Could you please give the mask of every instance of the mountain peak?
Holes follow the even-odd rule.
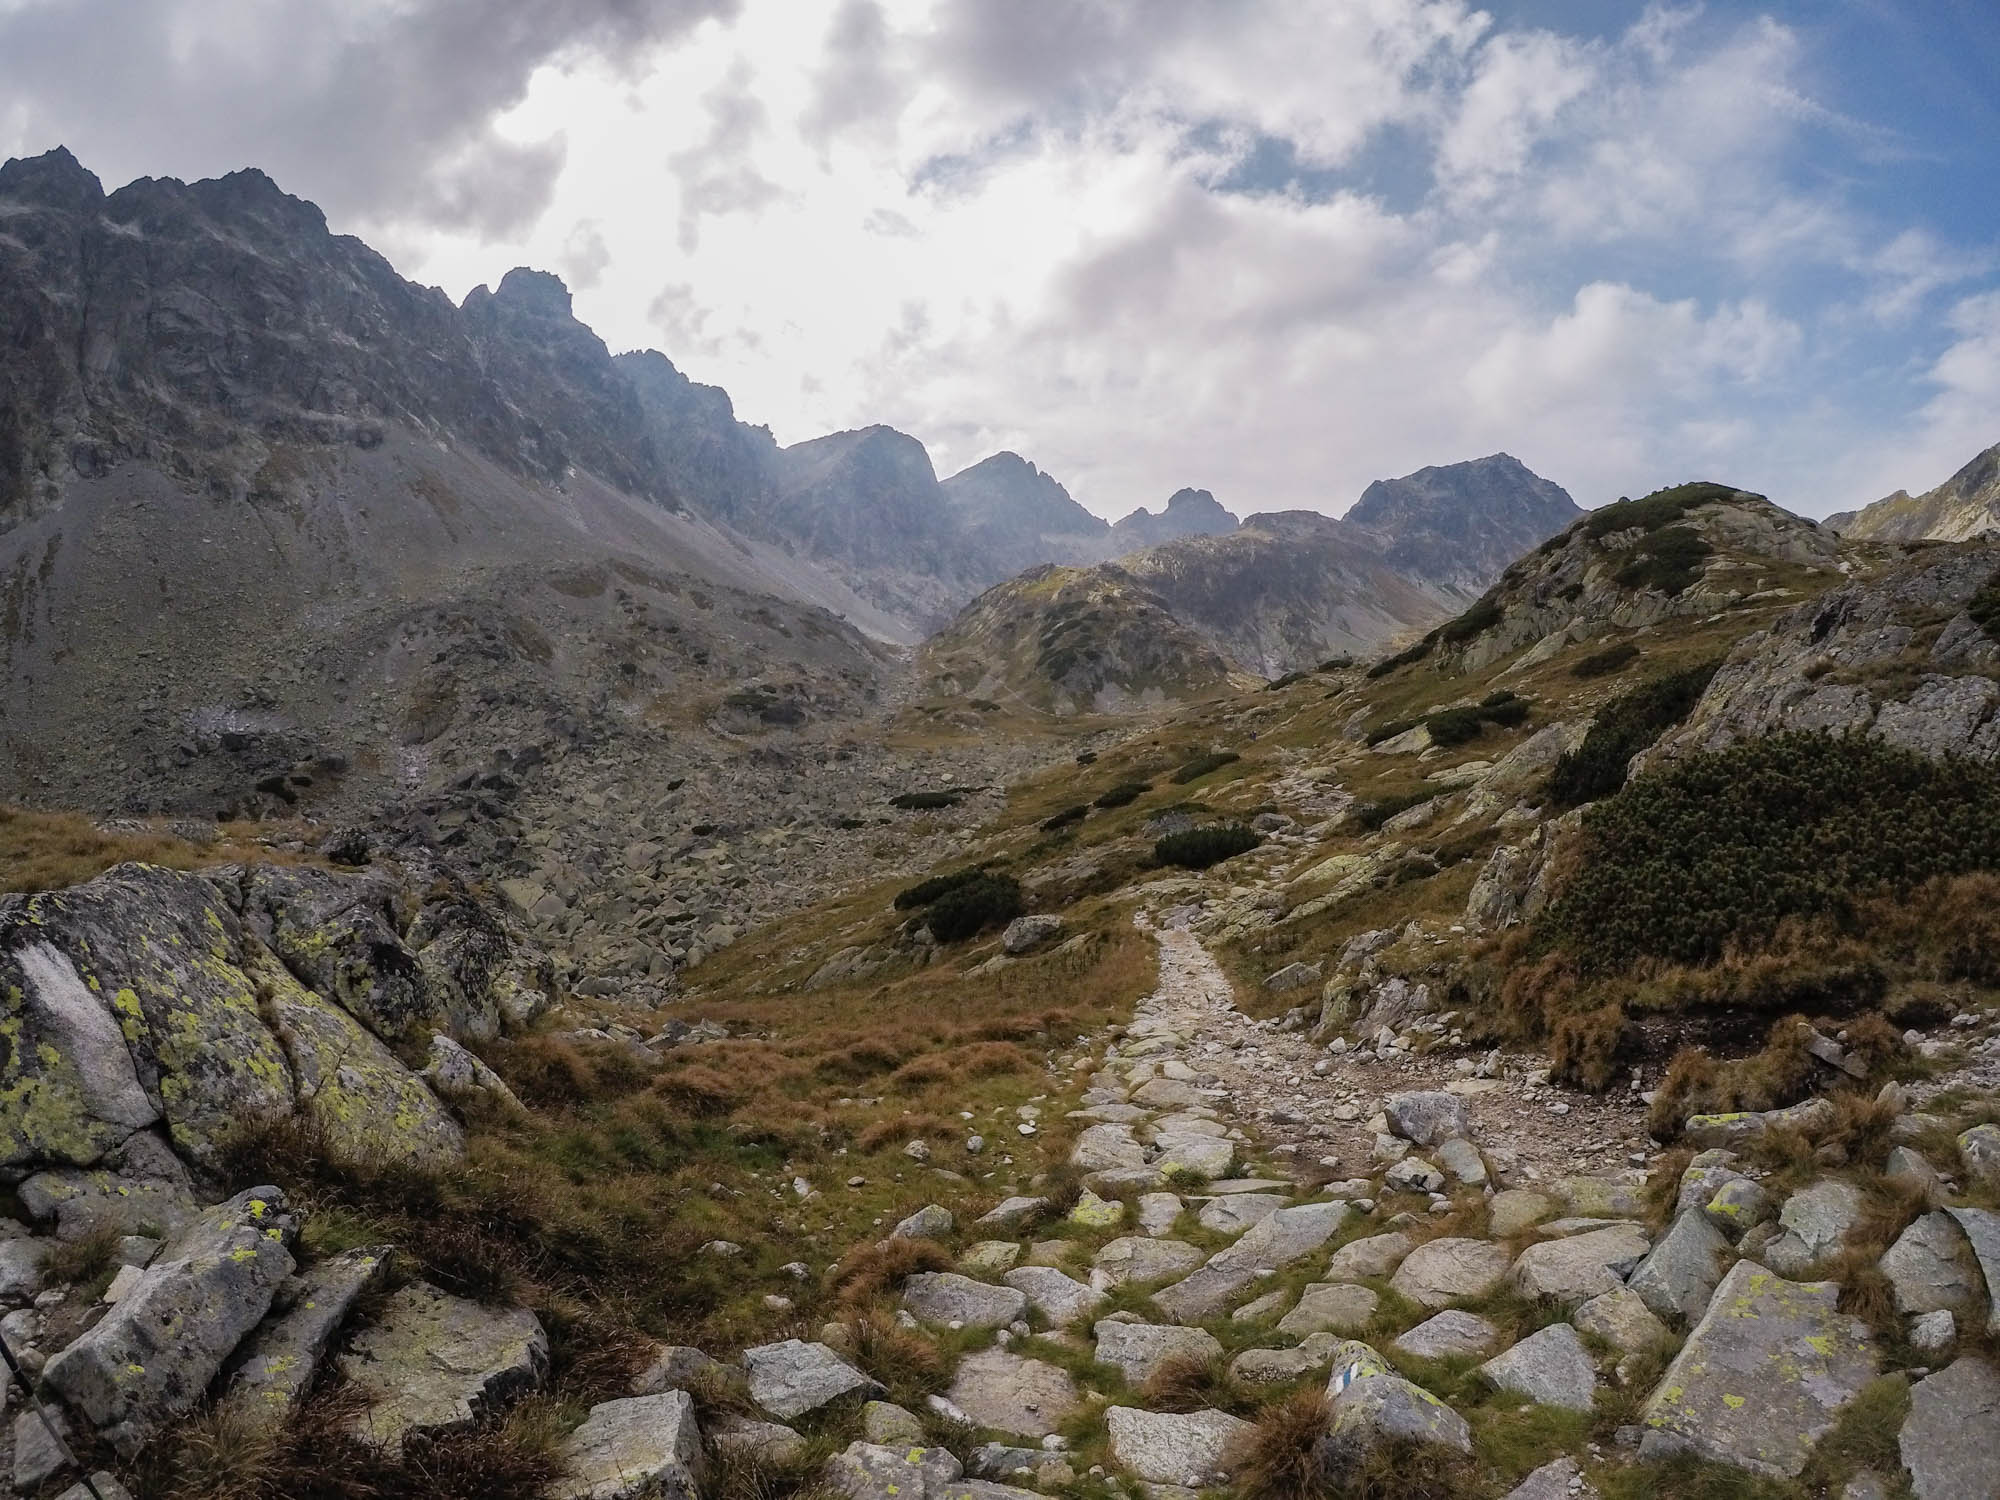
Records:
[[[105,195],[99,178],[84,167],[66,147],[59,145],[38,157],[10,159],[0,166],[0,197],[75,211],[90,208],[101,202]]]
[[[1582,512],[1565,490],[1535,473],[1505,452],[1447,465],[1427,466],[1403,477],[1372,482],[1342,519],[1379,533],[1388,561],[1417,577],[1474,595],[1515,558],[1573,522]]]
[[[1112,528],[1113,536],[1135,548],[1145,547],[1188,536],[1225,534],[1236,529],[1239,519],[1221,505],[1208,490],[1184,486],[1169,498],[1162,512],[1157,515],[1141,506],[1117,522]]]
[[[566,319],[573,318],[573,301],[566,284],[556,274],[527,267],[516,267],[507,272],[492,295],[497,302],[514,310],[540,317]]]

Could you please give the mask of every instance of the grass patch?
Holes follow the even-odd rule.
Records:
[[[1694,509],[1706,504],[1731,500],[1743,493],[1729,486],[1708,482],[1691,482],[1657,491],[1639,499],[1623,499],[1612,505],[1599,508],[1571,528],[1592,540],[1618,532],[1635,529],[1650,533],[1673,525]]]
[[[1633,642],[1623,641],[1579,659],[1569,667],[1569,675],[1579,680],[1586,680],[1618,673],[1641,656],[1640,648]]]
[[[228,863],[253,862],[290,864],[302,862],[299,856],[271,848],[261,840],[264,830],[253,824],[221,825],[213,842],[193,842],[151,824],[132,830],[102,828],[81,813],[48,813],[0,804],[0,892],[35,893],[65,888],[88,880],[121,863],[136,862],[189,871]]]

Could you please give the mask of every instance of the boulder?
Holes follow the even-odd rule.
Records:
[[[1338,1233],[1353,1210],[1343,1201],[1287,1207],[1265,1218],[1187,1278],[1155,1294],[1154,1303],[1167,1315],[1183,1322],[1199,1322],[1220,1312],[1262,1272],[1278,1270],[1318,1249]]]
[[[1499,1329],[1486,1319],[1462,1310],[1448,1309],[1437,1313],[1404,1333],[1394,1341],[1393,1348],[1399,1353],[1426,1360],[1487,1355],[1502,1338]]]
[[[1587,1300],[1575,1308],[1571,1321],[1581,1333],[1605,1340],[1621,1354],[1634,1354],[1668,1343],[1672,1337],[1671,1331],[1633,1290],[1621,1287]]]
[[[1199,1328],[1102,1320],[1093,1327],[1098,1362],[1118,1369],[1129,1386],[1140,1386],[1162,1365],[1173,1359],[1188,1358],[1204,1361],[1221,1356],[1223,1349],[1214,1336]]]
[[[1204,1263],[1205,1253],[1197,1247],[1178,1240],[1141,1237],[1124,1237],[1109,1242],[1099,1250],[1092,1264],[1115,1286],[1129,1282],[1148,1283],[1168,1280],[1185,1274]]]
[[[1968,1355],[1917,1382],[1911,1391],[1910,1411],[1899,1434],[1900,1455],[1910,1474],[1915,1500],[2000,1500],[2000,1475],[1993,1463],[1993,1436],[2000,1431],[2000,1373],[1987,1361]]]
[[[906,1408],[889,1401],[871,1400],[863,1404],[861,1415],[863,1440],[871,1444],[894,1445],[900,1443],[924,1444],[926,1438],[921,1421]]]
[[[548,1493],[555,1500],[697,1500],[696,1470],[701,1454],[701,1441],[691,1397],[686,1392],[672,1391],[654,1395],[622,1398],[592,1406],[584,1422],[564,1439],[556,1452],[563,1471]]]
[[[740,1455],[761,1463],[776,1466],[788,1466],[799,1462],[808,1452],[808,1442],[793,1428],[732,1414],[722,1414],[711,1420],[707,1434],[708,1442],[723,1454]]]
[[[1768,1194],[1760,1183],[1747,1177],[1735,1176],[1720,1184],[1700,1209],[1710,1223],[1733,1240],[1739,1238],[1750,1229],[1770,1219],[1772,1208]]]
[[[1011,1480],[1055,1488],[1072,1483],[1076,1477],[1066,1452],[1014,1447],[997,1443],[988,1443],[975,1448],[967,1460],[967,1472],[982,1479],[997,1481]]]
[[[1482,1189],[1488,1185],[1489,1176],[1485,1162],[1478,1148],[1466,1140],[1454,1138],[1442,1142],[1434,1152],[1438,1165],[1456,1182],[1462,1186]]]
[[[722,1373],[724,1366],[700,1350],[689,1346],[654,1345],[654,1355],[642,1371],[632,1379],[626,1393],[634,1396],[659,1394],[673,1390],[688,1390],[699,1381]]]
[[[1436,1311],[1454,1302],[1479,1299],[1497,1289],[1508,1273],[1509,1257],[1504,1246],[1467,1238],[1445,1237],[1417,1246],[1402,1262],[1389,1283],[1394,1291],[1427,1310]]]
[[[1096,1172],[1110,1169],[1143,1167],[1146,1163],[1145,1149],[1137,1139],[1130,1125],[1105,1123],[1091,1126],[1080,1133],[1073,1145],[1069,1160],[1072,1165],[1085,1172]]]
[[[1635,1219],[1646,1213],[1643,1176],[1638,1180],[1592,1176],[1574,1176],[1556,1180],[1549,1188],[1569,1215],[1607,1219]]]
[[[1682,1214],[1630,1275],[1627,1285],[1656,1314],[1663,1318],[1676,1317],[1691,1325],[1701,1317],[1722,1275],[1722,1264],[1729,1251],[1729,1241],[1703,1212],[1690,1212]]]
[[[1175,1138],[1165,1146],[1150,1165],[1161,1174],[1178,1172],[1191,1174],[1207,1179],[1226,1177],[1234,1167],[1236,1150],[1235,1143],[1223,1137],[1190,1135]]]
[[[1106,1294],[1075,1280],[1054,1267],[1027,1266],[1008,1271],[1003,1278],[1006,1285],[1022,1292],[1050,1326],[1057,1328],[1067,1327],[1085,1318],[1106,1300]]]
[[[1893,1288],[1898,1311],[1910,1316],[1945,1310],[1958,1314],[1970,1312],[1980,1304],[1981,1280],[1966,1233],[1948,1212],[1924,1213],[1907,1227],[1878,1263]]]
[[[426,1065],[418,1074],[441,1098],[462,1106],[493,1106],[510,1115],[524,1112],[520,1100],[502,1078],[465,1046],[442,1033],[433,1033],[429,1046]]]
[[[1238,1355],[1229,1366],[1230,1377],[1243,1384],[1253,1386],[1287,1383],[1326,1368],[1330,1363],[1339,1341],[1330,1333],[1315,1333],[1307,1337],[1296,1347],[1285,1349],[1249,1349]]]
[[[1384,1176],[1384,1190],[1390,1192],[1427,1194],[1438,1193],[1444,1186],[1445,1176],[1435,1165],[1419,1157],[1408,1156],[1391,1164]]]
[[[824,1344],[792,1339],[744,1350],[742,1357],[752,1398],[758,1406],[781,1420],[790,1421],[849,1394],[880,1395],[883,1387],[848,1364]]]
[[[379,1284],[388,1271],[393,1253],[392,1246],[350,1249],[311,1267],[286,1288],[289,1309],[266,1320],[243,1345],[244,1352],[226,1393],[223,1404],[251,1424],[272,1430],[288,1420],[308,1391],[328,1345],[360,1294]]]
[[[2000,1334],[2000,1213],[1980,1209],[1956,1207],[1947,1210],[1964,1232],[1987,1287],[1989,1302],[1988,1333]]]
[[[1647,1236],[1637,1224],[1617,1225],[1531,1246],[1517,1258],[1509,1275],[1510,1284],[1525,1297],[1548,1297],[1568,1307],[1623,1286],[1622,1277],[1639,1263],[1651,1247]]]
[[[906,1278],[902,1290],[902,1305],[920,1321],[938,1326],[956,1325],[974,1328],[1002,1327],[1022,1317],[1027,1305],[1026,1294],[1012,1286],[1003,1287],[977,1281],[954,1272],[922,1272]]]
[[[1114,1405],[1105,1412],[1111,1458],[1122,1469],[1139,1481],[1198,1490],[1228,1481],[1231,1451],[1255,1430],[1252,1424],[1215,1410],[1179,1414],[1159,1413]]]
[[[1831,1282],[1797,1283],[1779,1277],[1753,1262],[1741,1260],[1722,1280],[1705,1314],[1645,1404],[1641,1456],[1656,1459],[1687,1450],[1707,1460],[1774,1477],[1792,1479],[1803,1470],[1817,1442],[1835,1425],[1843,1408],[1877,1375],[1878,1352],[1865,1324],[1838,1311],[1839,1286]]]
[[[975,1221],[977,1225],[999,1231],[1013,1231],[1051,1206],[1050,1199],[1039,1196],[1011,1196]]]
[[[940,1205],[932,1204],[918,1210],[902,1220],[890,1231],[890,1239],[946,1239],[954,1232],[955,1222],[952,1213]]]
[[[265,1316],[280,1285],[295,1267],[289,1250],[297,1228],[281,1191],[274,1187],[252,1188],[204,1212],[178,1236],[102,1320],[47,1362],[42,1379],[124,1456],[132,1456],[166,1425],[198,1403],[228,1357]]]
[[[1069,1222],[1088,1228],[1106,1228],[1122,1224],[1126,1213],[1126,1205],[1121,1199],[1103,1199],[1086,1187],[1067,1216]]]
[[[1575,1328],[1565,1322],[1547,1326],[1480,1366],[1481,1373],[1497,1387],[1542,1405],[1587,1412],[1594,1406],[1596,1383],[1595,1367]]]
[[[1994,1191],[2000,1191],[2000,1125],[1988,1123],[1974,1127],[1959,1135],[1957,1144],[1969,1176]]]
[[[1349,1341],[1336,1350],[1327,1388],[1330,1405],[1329,1430],[1316,1446],[1329,1469],[1337,1469],[1348,1454],[1367,1451],[1387,1440],[1445,1447],[1466,1455],[1473,1451],[1470,1430],[1463,1418],[1430,1392],[1395,1373],[1369,1346]]]
[[[1137,1207],[1138,1224],[1143,1233],[1153,1237],[1166,1237],[1172,1233],[1184,1208],[1182,1200],[1175,1194],[1168,1192],[1148,1192],[1140,1196]]]
[[[353,1425],[356,1436],[399,1454],[406,1439],[466,1429],[483,1413],[539,1386],[547,1376],[550,1345],[537,1317],[525,1308],[498,1310],[446,1294],[428,1283],[414,1282],[390,1296],[377,1322],[359,1331],[336,1361],[337,1368],[367,1404]]]
[[[1064,930],[1061,917],[1051,914],[1021,916],[1010,922],[1002,933],[1001,944],[1004,953],[1011,956],[1024,954],[1056,938]]]
[[[1016,1266],[1022,1254],[1022,1246],[1014,1241],[996,1240],[978,1242],[967,1249],[958,1259],[956,1267],[961,1273],[982,1279],[1001,1275]]]
[[[1071,1376],[1059,1367],[994,1348],[970,1354],[961,1361],[946,1398],[979,1427],[1028,1438],[1040,1438],[1056,1432],[1081,1406],[1082,1398]]]
[[[104,1232],[134,1234],[144,1230],[169,1236],[179,1233],[199,1212],[186,1167],[154,1131],[137,1132],[105,1160],[118,1160],[118,1169],[63,1169],[37,1173],[22,1182],[15,1192],[31,1216],[42,1223],[54,1218],[56,1238],[69,1242]]]
[[[1566,1456],[1543,1465],[1529,1474],[1523,1482],[1505,1496],[1503,1500],[1597,1500],[1597,1492],[1584,1480],[1575,1460]]]
[[[1263,986],[1268,992],[1276,994],[1318,985],[1321,978],[1320,965],[1294,961],[1267,976]]]
[[[1372,1321],[1380,1305],[1379,1295],[1367,1287],[1343,1283],[1322,1283],[1306,1286],[1293,1309],[1280,1320],[1277,1326],[1279,1332],[1296,1336],[1327,1332],[1349,1335],[1359,1334]]]
[[[1290,1200],[1280,1194],[1244,1193],[1216,1197],[1204,1205],[1198,1217],[1201,1226],[1213,1232],[1232,1235],[1241,1233],[1287,1205]]]
[[[1403,1232],[1390,1232],[1357,1239],[1335,1251],[1327,1264],[1326,1275],[1329,1280],[1375,1279],[1389,1276],[1413,1248],[1414,1242]]]
[[[945,1448],[904,1445],[890,1446],[856,1442],[829,1461],[823,1476],[828,1489],[851,1500],[946,1500],[948,1490],[955,1497],[964,1487],[961,1462]]]
[[[1495,1194],[1488,1202],[1489,1228],[1496,1238],[1509,1238],[1552,1217],[1557,1209],[1556,1202],[1545,1194],[1529,1189],[1507,1189]]]
[[[1434,1147],[1449,1139],[1471,1139],[1470,1118],[1464,1099],[1458,1095],[1440,1091],[1401,1092],[1390,1096],[1384,1107],[1390,1130],[1396,1135],[1420,1147]]]
[[[56,1247],[52,1241],[24,1237],[0,1241],[0,1305],[18,1306],[30,1303],[42,1289],[44,1282],[43,1264],[46,1256]]]
[[[1863,1207],[1861,1192],[1850,1182],[1826,1178],[1792,1195],[1781,1209],[1778,1222],[1784,1232],[1767,1248],[1764,1258],[1770,1268],[1785,1276],[1799,1276],[1839,1252],[1849,1232],[1860,1220]]]

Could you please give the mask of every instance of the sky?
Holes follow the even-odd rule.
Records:
[[[943,476],[1003,448],[1024,454],[1107,517],[1201,486],[1237,512],[1346,509],[1372,479],[1506,450],[1592,505],[1699,476],[1744,485],[1811,516],[1934,485],[2000,437],[2000,12],[1992,0],[1794,0],[1766,5],[1602,0],[804,0],[0,0],[0,158],[67,145],[112,188],[141,175],[200,178],[254,165],[386,254],[404,275],[459,296],[521,263],[555,271],[611,348],[656,347],[786,442],[881,421],[920,437]]]

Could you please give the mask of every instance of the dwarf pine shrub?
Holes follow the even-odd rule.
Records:
[[[1240,824],[1223,824],[1188,830],[1163,837],[1155,844],[1155,861],[1161,865],[1173,865],[1191,869],[1205,869],[1224,860],[1257,848],[1264,841],[1259,834]]]
[[[1687,718],[1722,662],[1718,657],[1680,670],[1651,677],[1607,704],[1578,748],[1561,756],[1552,770],[1547,785],[1549,795],[1561,806],[1574,806],[1609,795],[1624,784],[1627,766],[1632,757],[1658,740],[1665,731]]]
[[[1022,890],[1012,877],[982,873],[975,879],[957,886],[931,902],[924,921],[934,937],[943,944],[964,941],[991,927],[1004,924],[1021,915],[1024,909]]]

